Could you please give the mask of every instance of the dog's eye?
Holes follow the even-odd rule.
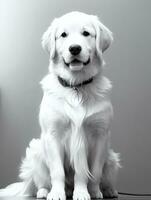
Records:
[[[67,33],[65,32],[64,31],[61,35],[61,37],[65,38],[66,36],[67,38]]]
[[[90,35],[91,34],[87,31],[83,31],[82,35],[83,33],[83,37],[84,35],[86,37]]]

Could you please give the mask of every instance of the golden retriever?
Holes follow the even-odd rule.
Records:
[[[111,31],[104,25],[99,20],[96,16],[86,14],[79,12],[72,12],[54,20],[42,37],[42,47],[48,51],[50,56],[49,73],[41,82],[44,94],[40,107],[39,121],[41,128],[41,137],[38,139],[33,139],[30,143],[26,151],[26,156],[22,163],[20,175],[22,182],[11,185],[0,191],[0,196],[9,195],[22,195],[35,196],[38,198],[46,198],[49,200],[65,200],[67,196],[71,197],[75,200],[89,200],[90,198],[117,197],[118,194],[115,188],[116,177],[118,169],[120,166],[119,159],[119,155],[110,148],[110,125],[113,115],[112,105],[108,95],[112,86],[110,81],[101,74],[104,66],[103,53],[111,45],[113,38]]]

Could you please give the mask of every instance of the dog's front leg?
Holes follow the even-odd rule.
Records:
[[[48,194],[47,199],[50,200],[65,200],[65,176],[63,164],[64,154],[63,146],[62,146],[60,141],[55,133],[55,131],[53,131],[53,132],[45,134],[43,137],[44,146],[44,150],[46,155],[47,166],[48,166],[50,172],[51,182],[51,190]]]
[[[89,172],[87,160],[87,142],[84,131],[83,127],[81,126],[77,131],[73,140],[74,142],[72,146],[75,146],[73,147],[77,149],[75,150],[74,148],[73,152],[76,152],[74,162],[75,173],[74,178],[74,187],[73,196],[73,200],[90,200],[90,196],[87,187]]]
[[[89,159],[90,171],[93,177],[89,180],[88,187],[89,193],[90,191],[91,198],[103,198],[103,196],[100,190],[100,182],[102,174],[102,171],[104,164],[107,152],[107,148],[108,144],[107,145],[108,139],[108,135],[105,130],[102,130],[101,133],[98,133],[90,138],[89,145]]]

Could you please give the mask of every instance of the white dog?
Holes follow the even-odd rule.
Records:
[[[33,139],[26,151],[26,156],[22,163],[21,168],[20,177],[23,181],[19,183],[15,183],[0,191],[0,196],[9,195],[20,195],[37,196],[37,198],[46,198],[49,200],[65,200],[66,196],[73,196],[73,200],[89,200],[90,198],[117,197],[117,192],[115,189],[115,182],[117,171],[120,166],[119,161],[119,156],[110,149],[110,124],[113,114],[113,110],[108,94],[112,87],[110,81],[102,75],[102,71],[104,63],[102,55],[105,50],[109,47],[113,39],[111,31],[99,21],[97,17],[79,12],[72,12],[54,20],[48,29],[44,34],[42,40],[42,46],[50,53],[50,58],[49,73],[41,82],[44,94],[40,108],[40,113],[39,118],[41,129],[41,135],[40,139]]]

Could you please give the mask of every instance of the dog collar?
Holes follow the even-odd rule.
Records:
[[[75,84],[71,84],[64,79],[59,76],[58,75],[58,80],[59,82],[62,86],[71,88],[76,89],[84,85],[86,85],[92,82],[93,81],[93,77],[89,79],[84,81],[81,83]]]

